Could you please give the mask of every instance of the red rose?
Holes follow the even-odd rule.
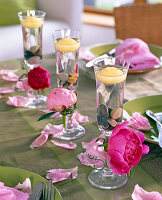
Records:
[[[28,82],[29,86],[35,90],[43,89],[51,87],[50,86],[50,73],[46,70],[39,66],[38,67],[34,67],[33,69],[29,71],[28,76]]]

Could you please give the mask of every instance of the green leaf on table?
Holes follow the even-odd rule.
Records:
[[[57,112],[49,112],[51,113],[47,113],[39,118],[38,121],[40,121],[44,119],[48,118]]]

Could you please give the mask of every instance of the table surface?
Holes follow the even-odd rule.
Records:
[[[42,147],[31,150],[29,146],[39,135],[47,123],[61,123],[61,120],[57,119],[58,120],[49,119],[38,122],[37,120],[43,113],[37,109],[18,108],[7,105],[6,102],[8,95],[4,95],[4,98],[0,99],[0,165],[14,167],[29,170],[45,177],[48,170],[55,168],[72,168],[78,165],[78,176],[74,181],[70,178],[64,181],[55,184],[62,196],[64,200],[73,200],[77,199],[82,200],[95,200],[99,199],[106,200],[117,200],[130,199],[135,185],[138,184],[146,190],[151,191],[155,190],[162,193],[162,150],[157,145],[146,143],[150,146],[150,150],[149,154],[143,157],[138,165],[133,168],[131,177],[125,186],[116,190],[102,190],[95,188],[89,183],[87,178],[89,173],[93,170],[92,168],[81,164],[77,157],[78,154],[84,151],[81,145],[81,141],[90,141],[92,138],[100,135],[96,122],[96,100],[95,81],[86,76],[88,74],[80,70],[80,75],[78,91],[78,110],[80,113],[89,117],[89,122],[83,125],[86,130],[86,135],[83,137],[74,141],[77,145],[76,150],[68,150],[53,145],[50,140]],[[162,94],[162,76],[161,78],[162,68],[145,74],[129,75],[128,74],[125,91],[125,98],[129,100],[143,96],[155,94]],[[55,55],[47,55],[43,57],[42,66],[51,72],[51,79],[52,85],[50,89],[56,85],[55,68]],[[14,60],[12,61],[0,62],[0,69],[19,69],[18,74],[22,74],[20,63],[21,60]],[[1,77],[0,81],[1,87],[7,86],[11,86],[15,83],[4,81]],[[84,61],[80,61],[80,65],[84,65]],[[11,97],[17,93],[10,94]]]

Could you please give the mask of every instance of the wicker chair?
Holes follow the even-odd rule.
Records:
[[[141,39],[150,44],[158,45],[162,46],[162,4],[145,4],[139,3],[141,4],[136,4],[118,7],[117,6],[114,10],[115,24],[116,34],[116,38],[121,39],[131,38],[136,37]]]

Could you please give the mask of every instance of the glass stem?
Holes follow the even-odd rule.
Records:
[[[63,125],[63,126],[66,132],[66,115],[62,115]]]
[[[71,132],[72,128],[73,130],[72,118],[72,114],[68,114],[68,116],[67,114],[68,118],[66,126],[66,132]]]

